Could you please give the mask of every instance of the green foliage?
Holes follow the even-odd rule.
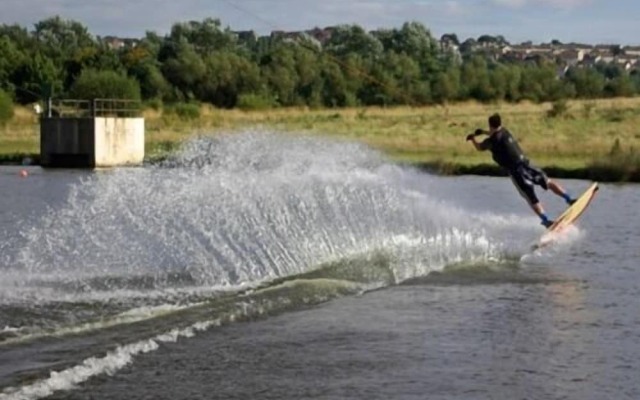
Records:
[[[180,119],[187,120],[192,120],[200,118],[200,105],[193,103],[178,103],[165,108],[165,110],[169,115],[173,114],[177,115]]]
[[[0,126],[4,126],[13,116],[13,102],[11,98],[7,93],[0,89]]]
[[[255,94],[241,94],[238,100],[237,107],[243,110],[264,110],[272,108],[276,105],[276,102],[271,98],[265,95]]]
[[[590,101],[583,104],[583,117],[587,119],[591,117],[596,106],[594,102]]]
[[[547,116],[550,118],[567,117],[569,108],[566,100],[564,99],[553,101],[551,109],[547,111]]]
[[[456,100],[461,86],[459,69],[451,69],[445,73],[437,74],[435,81],[432,86],[433,90],[433,97],[436,102],[441,103],[445,103],[449,101]]]
[[[14,25],[0,25],[0,89],[13,92],[17,103],[25,104],[42,99],[44,88],[51,88],[55,97],[129,97],[160,100],[165,102],[184,101],[206,102],[220,108],[282,106],[339,107],[365,105],[419,105],[470,100],[486,102],[531,100],[536,102],[557,101],[561,99],[631,96],[640,93],[640,72],[629,72],[614,64],[599,64],[594,67],[573,67],[560,79],[557,65],[541,57],[523,62],[500,62],[485,47],[508,45],[503,36],[482,35],[477,39],[469,39],[460,45],[461,54],[439,44],[426,26],[418,22],[408,22],[397,28],[369,32],[357,24],[334,27],[324,44],[312,37],[279,34],[258,37],[253,33],[233,33],[218,20],[210,18],[173,24],[169,34],[162,36],[150,31],[134,45],[111,47],[105,38],[94,38],[80,22],[54,17],[36,23],[33,31]],[[450,43],[460,43],[455,33],[442,36]],[[100,82],[90,82],[86,75],[101,73]]]
[[[356,25],[346,26],[343,25],[336,28],[326,46],[326,50],[332,54],[340,58],[344,58],[351,54],[356,54],[363,58],[377,58],[383,51],[383,45],[377,38],[367,32],[361,27]]]
[[[113,71],[101,71],[88,69],[83,71],[74,84],[71,89],[70,94],[73,98],[80,99],[90,100],[98,98],[107,99],[124,99],[139,100],[141,97],[139,83],[134,79]]]
[[[618,122],[622,122],[625,120],[626,114],[625,110],[616,107],[612,107],[607,109],[603,111],[603,118],[608,122],[616,123]]]
[[[635,89],[634,84],[629,75],[624,74],[616,77],[607,82],[604,88],[604,92],[607,96],[614,97],[630,97],[635,93]]]
[[[603,96],[605,84],[605,77],[593,69],[575,68],[568,71],[567,78],[569,82],[574,84],[576,91],[576,96],[584,98],[598,98]]]
[[[606,156],[600,157],[594,160],[589,166],[592,175],[590,178],[595,180],[620,181],[636,181],[640,180],[640,154],[631,147],[627,149],[622,148],[619,138],[616,138],[609,152]]]
[[[225,51],[219,52],[205,58],[206,74],[203,83],[199,86],[195,92],[197,98],[219,107],[232,108],[237,105],[239,95],[246,93],[254,93],[260,89],[260,72],[257,66],[245,58],[237,54]]]
[[[156,111],[160,111],[162,109],[163,105],[162,100],[158,98],[152,98],[154,99],[150,99],[145,102],[145,106],[151,109]]]
[[[171,92],[171,87],[156,64],[150,61],[148,62],[142,62],[131,67],[130,71],[130,75],[136,79],[140,83],[141,97],[147,99],[158,99],[167,98]]]
[[[201,56],[197,54],[193,46],[183,42],[177,44],[173,43],[168,43],[165,52],[176,53],[163,62],[162,72],[169,83],[175,87],[180,96],[180,100],[188,100],[194,98],[194,93],[205,78],[207,70],[206,65]]]
[[[0,30],[0,89],[10,89],[10,78],[14,75],[16,70],[24,61],[25,57],[24,53],[19,50],[16,42],[12,41],[9,37],[2,34],[2,30]]]

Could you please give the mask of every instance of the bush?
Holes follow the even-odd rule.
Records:
[[[185,120],[189,120],[198,119],[200,116],[200,105],[193,103],[179,103],[166,108],[164,109],[170,114],[174,114]]]
[[[256,94],[243,94],[239,96],[237,103],[237,107],[243,110],[264,110],[272,108],[276,106],[276,101],[272,98],[264,95]]]
[[[140,100],[141,96],[140,87],[139,83],[134,79],[113,71],[102,71],[86,69],[80,75],[74,83],[70,92],[71,97],[83,100],[90,100],[98,98],[107,99],[123,99]]]
[[[0,126],[4,126],[13,116],[14,111],[13,106],[13,101],[11,97],[4,91],[0,90]]]
[[[612,108],[604,110],[603,113],[603,118],[608,122],[616,123],[619,122],[623,122],[625,119],[626,115],[626,111],[623,109],[615,107],[612,107]]]
[[[547,116],[550,118],[554,118],[567,116],[568,110],[569,108],[566,100],[562,99],[561,99],[554,101],[552,104],[552,108],[548,111],[547,112]]]
[[[583,117],[587,119],[591,118],[591,117],[593,114],[594,109],[596,108],[596,104],[593,102],[586,102],[583,106]]]
[[[160,111],[162,108],[163,104],[162,100],[158,98],[153,98],[155,99],[151,99],[145,102],[146,107],[150,108],[155,111]]]
[[[591,174],[590,179],[606,181],[623,181],[640,182],[640,156],[632,146],[627,150],[623,149],[621,145],[620,140],[616,138],[608,154],[604,156],[594,159],[590,165],[590,170]]]

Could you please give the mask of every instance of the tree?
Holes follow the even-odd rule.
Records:
[[[15,43],[7,36],[0,36],[0,89],[13,90],[10,79],[14,74],[17,68],[25,62],[26,56],[24,53],[19,50]]]
[[[61,58],[73,53],[77,50],[87,47],[94,47],[98,44],[86,27],[78,22],[70,20],[65,20],[57,16],[36,23],[34,34],[37,41],[44,48],[45,54],[56,59]]]
[[[418,61],[403,53],[398,54],[393,52],[387,52],[382,64],[385,71],[388,71],[388,80],[383,90],[384,95],[388,99],[387,104],[418,104],[422,105],[431,102],[431,92],[429,82],[421,79],[422,75]]]
[[[430,57],[434,55],[434,51],[438,51],[438,45],[428,29],[422,24],[418,22],[407,22],[399,29],[394,29],[390,31],[382,31],[380,35],[380,39],[385,49],[399,54],[403,53],[417,60],[421,60],[424,57]]]
[[[312,106],[318,106],[322,105],[322,84],[321,68],[320,64],[323,62],[319,53],[304,47],[297,47],[294,54],[297,75],[298,79],[296,90],[297,97],[306,104]],[[359,69],[361,65],[353,65],[350,59],[344,62],[349,65],[348,69]]]
[[[624,74],[612,79],[606,83],[604,88],[604,92],[607,96],[616,97],[628,97],[633,95],[636,91],[634,84],[631,78],[628,74]]]
[[[469,55],[474,52],[477,47],[478,47],[478,43],[475,39],[471,38],[467,38],[460,46],[460,50],[463,55]]]
[[[27,29],[18,25],[0,25],[0,38],[6,39],[23,52],[31,51],[36,49],[37,44],[33,37],[29,33]]]
[[[196,53],[192,46],[185,42],[178,43],[170,43],[171,51],[176,53],[164,61],[161,68],[163,74],[169,83],[173,85],[179,98],[183,100],[190,100],[194,98],[194,93],[198,90],[198,86],[202,83],[206,75],[207,71],[206,65],[200,55]]]
[[[331,54],[339,58],[344,58],[348,55],[354,54],[366,59],[376,59],[382,54],[383,48],[382,43],[374,36],[368,33],[361,27],[357,25],[343,25],[335,28],[330,39],[326,44],[325,49]]]
[[[323,102],[325,106],[332,107],[338,107],[353,106],[357,105],[357,100],[355,94],[349,91],[347,81],[340,67],[332,60],[325,59],[322,67],[323,87]]]
[[[461,73],[462,91],[464,97],[471,98],[481,101],[489,101],[495,99],[495,92],[491,84],[489,76],[488,66],[485,58],[480,56],[475,56],[463,64]]]
[[[450,34],[446,34],[442,35],[440,41],[444,43],[447,43],[452,44],[457,46],[461,45],[457,35],[454,33],[448,33]]]
[[[121,54],[121,61],[128,74],[133,77],[140,83],[142,99],[164,99],[168,97],[171,91],[170,85],[163,75],[160,69],[160,64],[157,60],[156,57],[160,47],[160,43],[155,44],[147,40],[143,40],[138,46],[127,49]]]
[[[200,100],[209,102],[219,107],[233,108],[237,105],[238,99],[241,94],[250,93],[257,93],[260,89],[260,72],[256,65],[239,55],[229,51],[222,51],[205,58],[205,64],[207,68],[207,72],[204,80],[197,92],[197,96]]]
[[[522,95],[520,91],[522,76],[522,67],[518,65],[507,65],[504,73],[505,87],[506,91],[504,96],[506,101],[516,102],[522,100]]]
[[[509,42],[501,35],[494,36],[488,35],[482,35],[478,38],[477,42],[482,45],[489,46],[502,46],[509,45]]]
[[[40,53],[36,54],[26,59],[19,65],[11,76],[11,80],[16,88],[16,98],[19,103],[26,104],[40,100],[45,95],[43,88],[48,87],[52,93],[61,93],[63,89],[63,73],[62,68],[54,63],[53,60]]]
[[[520,85],[518,89],[523,99],[539,102],[546,101],[554,101],[567,96],[563,82],[559,80],[557,74],[555,64],[542,62],[543,63],[526,65],[522,69],[520,81]]]
[[[566,75],[567,80],[575,86],[577,96],[583,98],[597,98],[603,95],[605,84],[605,78],[594,69],[578,68],[570,68]]]
[[[141,95],[143,99],[165,99],[169,97],[171,92],[171,86],[164,77],[157,63],[153,60],[139,62],[129,68],[129,74],[139,82],[141,91]]]
[[[169,35],[169,40],[175,42],[186,42],[193,46],[197,53],[201,55],[206,55],[216,51],[232,49],[235,45],[237,40],[235,36],[228,30],[221,29],[221,23],[219,19],[207,18],[201,22],[193,21],[182,23],[174,24]]]
[[[141,96],[139,83],[134,79],[113,71],[102,71],[86,69],[80,75],[73,85],[70,92],[71,96],[77,99],[92,100],[97,98],[110,99],[121,99],[140,100]]]
[[[0,89],[0,126],[4,126],[13,116],[13,102],[11,98],[7,93]]]
[[[298,77],[294,55],[294,49],[297,45],[290,43],[280,42],[266,55],[260,60],[260,66],[263,78],[266,82],[268,88],[279,105],[286,106],[294,105],[297,103],[296,88],[298,84]]]
[[[439,73],[435,79],[432,87],[433,97],[435,101],[441,104],[456,100],[458,98],[460,90],[460,69],[456,67],[450,68],[444,72]]]

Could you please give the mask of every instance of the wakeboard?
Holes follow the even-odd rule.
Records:
[[[549,226],[536,245],[532,246],[534,250],[548,245],[554,241],[562,232],[575,223],[588,207],[599,189],[598,183],[594,182],[582,195],[557,218],[551,226]]]

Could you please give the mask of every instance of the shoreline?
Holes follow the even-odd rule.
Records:
[[[373,107],[358,107],[339,109],[280,108],[260,111],[223,110],[201,104],[198,117],[194,119],[181,118],[164,109],[145,109],[142,114],[145,119],[145,165],[155,164],[173,152],[185,141],[195,136],[225,134],[265,128],[285,134],[302,135],[319,135],[340,140],[359,142],[381,153],[394,163],[446,176],[470,175],[501,176],[507,175],[485,154],[480,154],[463,140],[467,132],[486,124],[486,116],[499,111],[510,127],[514,127],[515,134],[535,166],[542,168],[550,177],[596,180],[603,182],[629,182],[640,183],[640,146],[640,97],[568,101],[566,114],[550,118],[549,112],[554,106],[549,103],[536,104],[528,102],[487,104],[472,102],[451,104],[446,106],[377,108]],[[38,124],[31,110],[24,107],[16,107],[13,122],[0,130],[0,165],[39,165]]]
[[[605,183],[640,183],[640,170],[633,170],[629,171],[621,168],[610,166],[593,166],[581,168],[566,168],[555,166],[543,166],[535,165],[544,171],[550,178],[563,179],[574,179],[595,181]],[[445,176],[463,176],[468,175],[506,177],[507,173],[496,165],[483,163],[479,164],[467,165],[444,162],[420,162],[422,163],[405,164],[416,167],[421,170]]]
[[[626,170],[619,167],[603,165],[599,166],[595,165],[582,168],[569,168],[554,166],[541,166],[537,165],[551,178],[564,179],[575,179],[596,181],[604,183],[640,183],[640,170]],[[507,176],[506,172],[496,165],[487,163],[465,164],[442,161],[426,161],[408,162],[396,161],[398,165],[408,166],[426,172],[444,176],[469,176],[467,175],[502,177]],[[38,166],[40,154],[17,153],[0,155],[0,166]],[[144,165],[154,164],[163,160],[166,156],[145,157]],[[30,160],[26,164],[25,160]]]

